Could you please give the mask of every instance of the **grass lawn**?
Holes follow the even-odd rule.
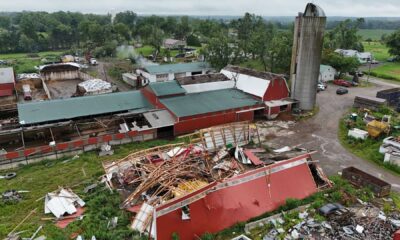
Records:
[[[363,42],[364,48],[366,52],[371,52],[376,60],[381,61],[385,61],[390,57],[390,53],[389,55],[387,46],[379,42],[373,42],[369,43],[367,42]]]
[[[18,53],[4,54],[0,54],[0,60],[5,60],[9,62],[9,66],[15,67],[14,68],[17,74],[22,73],[28,73],[37,72],[37,71],[34,67],[41,64],[41,59],[47,57],[58,57],[62,55],[64,51],[47,51],[45,52],[35,53],[33,53],[38,55],[36,56],[29,56],[29,53]]]
[[[396,30],[380,29],[360,29],[358,32],[359,35],[361,35],[363,40],[368,40],[366,39],[370,38],[375,41],[378,40],[380,40],[382,35],[384,34],[388,34],[387,35],[392,33]]]
[[[84,187],[97,181],[99,177],[104,174],[101,162],[119,159],[131,152],[157,146],[183,141],[183,139],[173,141],[157,140],[139,143],[133,143],[116,147],[114,156],[105,157],[99,158],[95,152],[90,152],[82,154],[79,158],[63,164],[64,159],[41,162],[33,165],[21,167],[17,171],[17,177],[10,180],[4,180],[0,179],[0,193],[10,189],[31,191],[28,193],[23,193],[23,199],[20,203],[7,204],[0,200],[0,239],[2,239],[21,221],[25,218],[29,212],[36,209],[36,213],[26,220],[26,222],[19,227],[16,232],[27,230],[21,237],[28,237],[42,224],[44,227],[40,234],[46,235],[48,239],[66,239],[69,234],[80,227],[76,225],[83,224],[84,229],[90,232],[88,229],[94,229],[101,226],[94,226],[93,222],[100,221],[98,218],[102,219],[102,225],[105,229],[108,221],[102,216],[98,216],[99,209],[103,210],[109,201],[114,205],[108,206],[110,214],[121,214],[125,219],[129,219],[119,209],[120,198],[116,195],[103,195],[98,197],[88,196],[82,193]],[[95,205],[97,209],[88,209],[89,212],[82,223],[75,223],[70,227],[65,230],[60,230],[50,221],[42,221],[41,218],[46,217],[53,217],[53,214],[44,215],[44,199],[40,199],[47,193],[58,189],[58,186],[69,187],[86,200],[88,205]],[[122,230],[126,231],[128,222],[124,225],[120,226]],[[105,237],[99,239],[113,239]],[[50,167],[47,163],[53,163]]]
[[[393,63],[386,63],[376,68],[372,69],[371,70],[371,75],[377,77],[392,80],[400,81],[400,62],[397,62]]]

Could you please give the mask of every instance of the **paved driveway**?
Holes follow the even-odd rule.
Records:
[[[318,114],[311,119],[298,123],[294,128],[296,134],[281,138],[273,140],[281,145],[287,145],[291,146],[299,144],[306,148],[319,151],[314,156],[314,160],[319,160],[320,164],[328,175],[336,174],[344,168],[350,166],[354,166],[382,179],[391,183],[394,190],[400,191],[400,177],[396,176],[366,160],[361,159],[350,153],[344,148],[340,144],[337,136],[339,119],[345,114],[352,105],[356,95],[376,96],[376,91],[393,87],[384,83],[385,85],[377,85],[373,87],[365,88],[349,88],[349,94],[345,95],[337,96],[336,93],[337,86],[329,85],[326,91],[318,93],[317,100],[320,109]],[[377,80],[373,82],[382,84]]]

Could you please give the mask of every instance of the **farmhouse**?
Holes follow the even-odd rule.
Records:
[[[369,52],[359,52],[356,50],[352,50],[336,49],[335,52],[340,54],[346,57],[355,57],[360,61],[358,62],[363,63],[361,64],[369,62],[373,60],[373,57],[371,53]]]
[[[335,79],[335,75],[337,74],[336,70],[332,67],[328,65],[320,65],[320,70],[319,81],[325,82],[332,81]]]
[[[137,69],[137,74],[145,79],[144,84],[151,82],[161,82],[174,80],[174,79],[187,76],[192,76],[196,75],[205,74],[213,70],[208,63],[204,62],[193,62],[191,63],[165,64],[166,65],[151,65],[147,66],[142,69]]]
[[[167,49],[178,49],[183,48],[187,45],[186,42],[186,41],[174,39],[165,39],[163,43],[163,47]]]

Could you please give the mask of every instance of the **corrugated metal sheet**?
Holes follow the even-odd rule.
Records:
[[[154,65],[150,65],[145,67],[145,69],[148,73],[153,74],[162,74],[171,73],[190,72],[194,72],[211,69],[211,67],[208,63],[204,62],[194,62],[192,63],[184,63],[174,64]]]
[[[236,87],[241,90],[252,95],[257,96],[261,98],[263,98],[269,86],[270,82],[270,80],[259,78],[252,76],[234,72],[224,69],[222,69],[221,72],[222,73],[232,80],[236,80]]]
[[[210,113],[232,109],[244,107],[257,105],[261,103],[261,102],[250,96],[238,90],[234,89],[225,89],[221,90],[211,91],[206,92],[187,94],[187,95],[168,98],[159,100],[164,105],[178,117],[192,116],[201,114]]]
[[[0,68],[0,84],[13,83],[15,78],[13,68],[9,67],[10,68]]]
[[[113,93],[101,95],[64,99],[18,104],[19,121],[28,124],[32,124],[44,122],[57,121],[71,119],[79,117],[103,114],[143,109],[143,111],[152,107],[150,104],[141,93],[140,91],[128,91],[130,92]]]
[[[226,89],[233,88],[235,84],[236,83],[232,80],[230,81],[225,81],[213,82],[194,84],[185,85],[181,86],[186,90],[187,93],[193,93],[204,92],[208,91]]]
[[[159,128],[163,127],[172,126],[174,125],[175,121],[174,117],[166,110],[162,110],[158,111],[154,111],[145,113],[143,115],[153,128]]]
[[[158,82],[150,83],[149,86],[152,90],[156,96],[160,97],[163,96],[179,94],[183,94],[186,93],[185,89],[180,86],[177,81],[169,81],[165,82]]]

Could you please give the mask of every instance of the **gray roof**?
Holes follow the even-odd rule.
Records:
[[[163,127],[172,126],[174,125],[175,121],[174,117],[167,111],[169,110],[159,110],[157,111],[153,111],[144,113],[143,115],[153,128],[159,128]]]
[[[19,121],[25,124],[33,124],[45,122],[59,121],[68,120],[81,117],[123,112],[134,110],[146,110],[152,108],[151,104],[146,99],[141,93],[140,91],[131,91],[127,92],[124,92],[74,98],[53,100],[18,104]]]
[[[147,66],[144,68],[148,73],[153,74],[162,74],[173,73],[194,72],[206,70],[210,70],[212,68],[211,67],[208,63],[204,62],[193,62],[191,63],[181,63],[173,64],[155,65],[151,65]]]
[[[153,91],[156,96],[159,97],[171,95],[183,94],[186,93],[185,89],[180,86],[177,81],[167,81],[165,82],[158,82],[150,83],[149,86]]]
[[[234,89],[222,89],[224,90],[219,90],[204,92],[189,94],[184,95],[175,97],[160,99],[160,102],[163,104],[178,117],[192,116],[201,114],[217,112],[226,110],[251,106],[262,104],[262,103],[251,96],[241,91]]]
[[[15,82],[15,78],[13,68],[9,67],[10,68],[0,68],[0,84],[13,83]]]

